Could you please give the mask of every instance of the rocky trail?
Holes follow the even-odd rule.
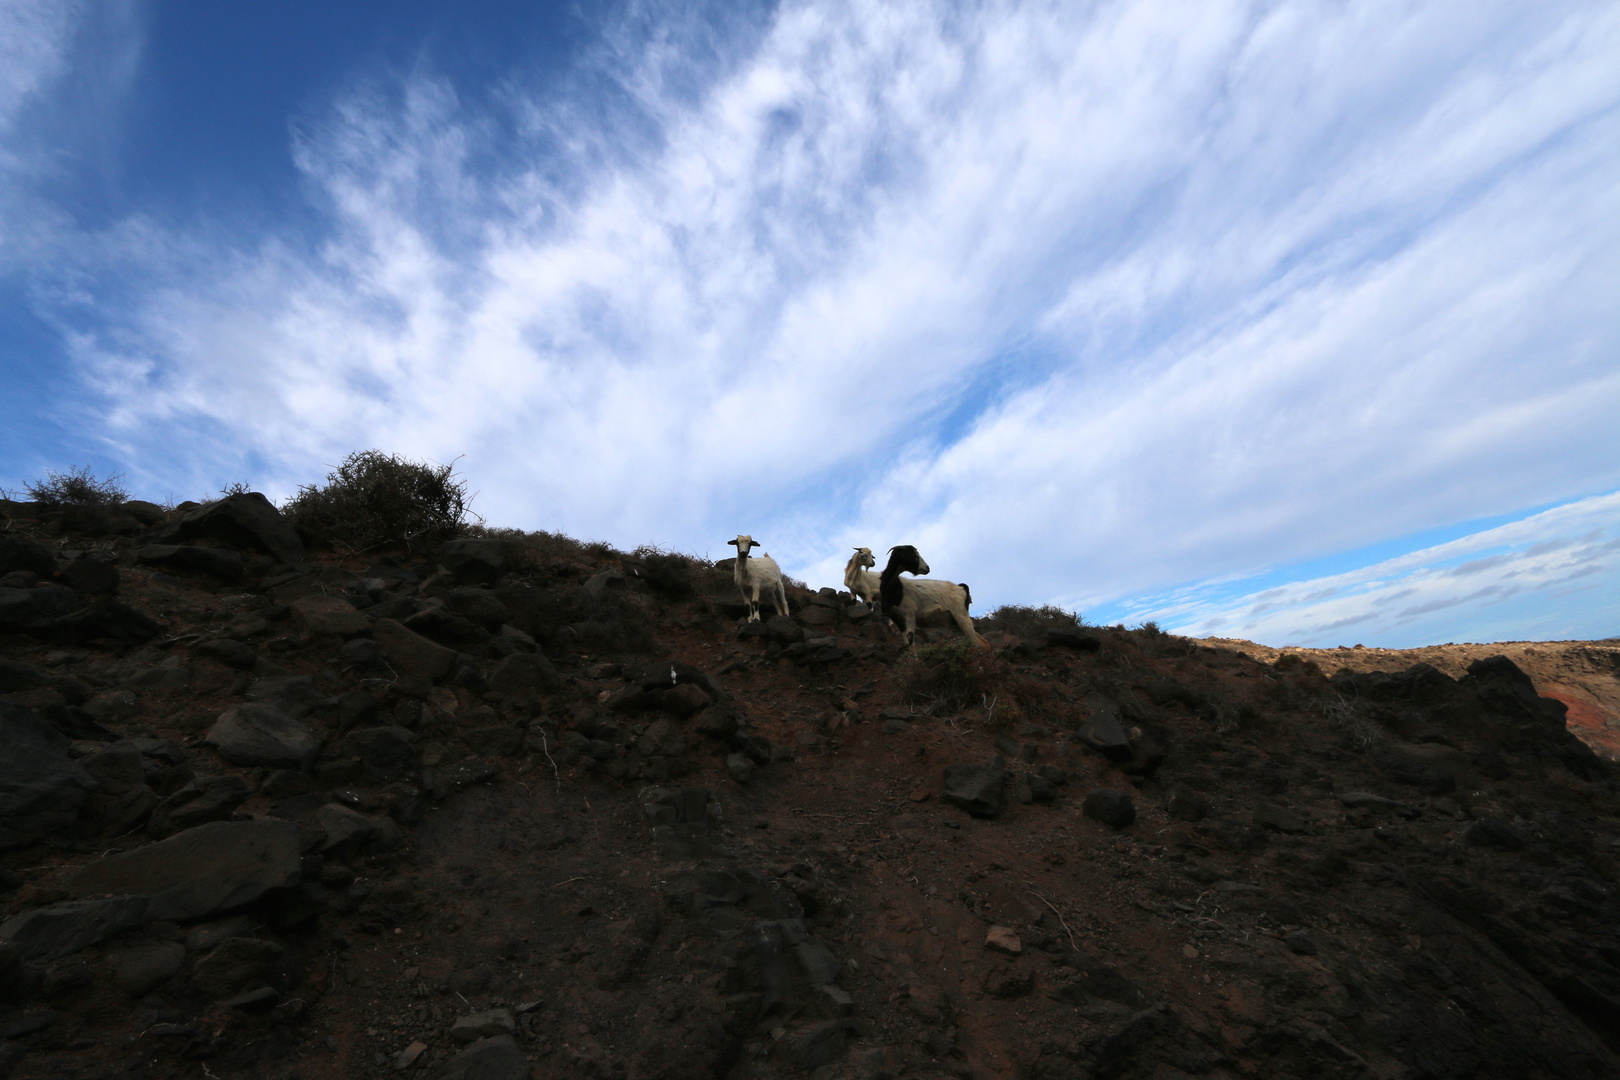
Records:
[[[545,534],[484,534],[421,550],[344,557],[312,551],[260,495],[170,509],[134,502],[88,520],[7,502],[0,570],[0,1077],[165,1078],[899,1078],[1620,1077],[1620,807],[1614,766],[1616,643],[1307,651],[1048,622],[990,629],[993,655],[953,648],[949,628],[908,654],[868,608],[830,590],[790,589],[794,614],[746,625],[728,570],[654,552],[622,553]]]

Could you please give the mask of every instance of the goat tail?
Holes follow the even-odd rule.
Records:
[[[961,586],[964,594],[966,606],[971,607],[973,602],[970,588],[967,583],[962,583]]]

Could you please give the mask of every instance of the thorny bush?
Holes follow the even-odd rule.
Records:
[[[121,475],[115,474],[99,481],[87,467],[75,467],[64,473],[50,472],[45,480],[24,485],[31,500],[49,509],[85,509],[117,506],[128,500]]]
[[[636,570],[645,581],[652,592],[665,600],[682,600],[691,597],[695,593],[694,571],[697,561],[688,556],[663,550],[655,546],[645,545],[633,552],[634,559],[639,561],[639,565],[626,568]]]
[[[1084,625],[1079,613],[1051,605],[1036,607],[1015,604],[1001,606],[986,616],[976,620],[976,625],[981,633],[994,630],[1012,634],[1025,639],[1043,639],[1047,630],[1058,628],[1076,628]]]
[[[988,726],[999,729],[1022,719],[1024,715],[1019,698],[1027,695],[1028,688],[1005,659],[963,638],[917,645],[907,652],[898,665],[898,678],[901,687],[910,699],[934,705],[943,714],[975,711]]]
[[[406,546],[450,539],[463,531],[468,501],[465,483],[454,475],[452,466],[418,463],[374,449],[350,454],[327,479],[325,486],[305,485],[281,509],[311,543],[345,548],[356,552],[396,545]]]

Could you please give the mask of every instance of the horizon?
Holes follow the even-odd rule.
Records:
[[[970,582],[979,607],[1054,604],[1093,620],[1298,647],[1604,639],[1620,633],[1620,319],[1620,4],[1100,4],[1083,11],[1032,3],[904,4],[859,11],[792,3],[734,6],[343,3],[311,8],[13,0],[0,20],[0,384],[17,417],[0,436],[0,488],[83,466],[163,502],[246,483],[279,503],[365,446],[458,467],[491,523],[710,556],[741,531],[754,534],[794,578],[836,586],[850,547],[915,543],[942,578]]]

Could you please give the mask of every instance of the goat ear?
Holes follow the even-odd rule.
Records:
[[[737,546],[737,540],[734,539],[727,541],[727,544],[731,546]]]

